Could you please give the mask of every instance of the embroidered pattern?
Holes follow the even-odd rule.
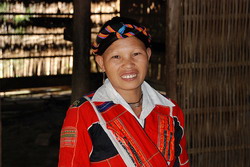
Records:
[[[158,127],[159,132],[158,141],[158,147],[159,149],[167,160],[170,161],[172,161],[174,158],[174,121],[172,117],[164,115],[159,115],[158,118],[159,122]]]
[[[125,149],[128,153],[130,157],[135,165],[136,166],[140,166],[144,165],[145,167],[145,164],[142,164],[146,162],[146,158],[139,147],[134,141],[135,141],[125,127],[122,122],[118,119],[117,119],[107,124],[108,129],[112,130],[117,139]]]
[[[74,127],[64,127],[61,132],[61,136],[60,145],[61,149],[63,147],[75,147],[77,138],[77,129]]]

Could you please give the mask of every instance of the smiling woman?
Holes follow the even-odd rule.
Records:
[[[96,56],[96,60],[99,65],[104,72],[106,72],[107,76],[115,90],[129,103],[133,102],[138,100],[142,94],[140,86],[144,80],[147,72],[148,64],[149,59],[151,55],[151,48],[146,48],[142,41],[135,37],[130,37],[128,38],[121,39],[112,43],[105,51],[102,56],[98,55]]]
[[[78,166],[92,166],[97,167],[110,166],[114,167],[119,166],[152,166],[156,167],[171,166],[181,166],[186,167],[190,166],[186,150],[186,141],[184,133],[184,117],[182,112],[175,102],[161,95],[153,88],[144,81],[145,77],[147,73],[149,60],[151,56],[151,50],[150,46],[151,38],[146,28],[142,26],[135,21],[127,18],[116,17],[105,23],[101,29],[93,45],[93,52],[96,61],[102,70],[107,74],[107,78],[102,86],[96,91],[89,94],[74,102],[69,109],[62,128],[61,136],[59,166],[65,166],[69,167]]]

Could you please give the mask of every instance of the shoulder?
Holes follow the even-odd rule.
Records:
[[[91,92],[91,93],[85,95],[78,99],[74,101],[70,107],[71,108],[76,108],[80,107],[86,103],[87,102],[88,102],[87,98],[86,97],[88,97],[90,99],[92,99],[93,95],[94,97],[95,92]]]
[[[91,99],[94,93],[90,93],[92,94],[89,94],[80,98],[72,103],[72,105],[68,108],[65,119],[66,122],[72,122],[83,121],[88,124],[90,124],[97,121],[97,117],[95,112],[90,102],[85,98],[86,96]]]
[[[173,111],[172,112],[173,116],[178,117],[183,117],[183,113],[182,110],[176,101],[170,98],[163,94],[161,95],[167,99],[165,100],[167,100],[174,104],[173,108],[172,106]]]
[[[176,106],[174,107],[179,107],[178,103],[174,100],[165,95],[166,94],[160,93],[165,99],[170,101]]]
[[[183,127],[184,127],[185,119],[184,113],[183,112],[181,108],[179,107],[178,103],[174,100],[170,99],[173,104],[174,102],[175,106],[173,108],[172,114],[175,120],[175,121],[179,122],[180,126]]]
[[[170,98],[164,94],[160,93],[166,100],[171,102],[174,106],[174,108],[179,108],[180,110],[180,108],[177,102],[174,100]]]

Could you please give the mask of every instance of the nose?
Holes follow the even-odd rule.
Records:
[[[134,67],[135,66],[133,58],[129,57],[128,57],[124,59],[123,62],[123,68],[129,69]]]

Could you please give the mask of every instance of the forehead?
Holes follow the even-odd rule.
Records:
[[[146,50],[145,44],[140,40],[137,38],[133,36],[125,38],[122,39],[119,39],[115,41],[108,47],[104,53],[104,54],[108,52],[115,51],[123,50],[134,49],[141,49]]]

